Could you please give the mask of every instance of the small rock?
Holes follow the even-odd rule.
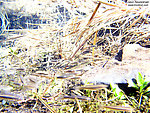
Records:
[[[97,66],[92,69],[91,69],[82,76],[83,81],[86,80],[87,82],[98,83],[103,83],[107,84],[114,83],[127,83],[127,80],[130,79],[134,78],[136,79],[137,74],[138,76],[138,72],[139,72],[147,77],[147,80],[149,80],[150,76],[150,70],[149,72],[150,66],[150,48],[141,47],[140,45],[136,44],[127,44],[123,49],[123,55],[122,62],[115,60],[114,59],[109,61],[103,69],[102,64],[105,64],[103,63],[99,65],[101,66]]]
[[[140,60],[145,61],[146,60],[150,60],[150,48],[146,48],[141,46],[138,44],[126,44],[128,45],[124,46],[123,51],[123,61],[129,60],[133,61],[134,59],[135,61]]]

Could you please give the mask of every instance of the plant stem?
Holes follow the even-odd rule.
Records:
[[[144,93],[140,93],[139,105],[139,109],[140,107],[142,98],[142,94]]]

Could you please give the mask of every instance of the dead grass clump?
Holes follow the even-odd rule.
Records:
[[[113,4],[100,1],[95,4],[95,5],[95,10],[88,21],[82,20],[76,24],[70,24],[72,28],[73,26],[71,25],[74,25],[74,31],[70,33],[69,37],[77,37],[73,40],[75,41],[73,52],[70,57],[71,59],[78,55],[80,56],[81,50],[84,50],[84,48],[88,48],[88,46],[92,46],[90,48],[94,48],[93,50],[91,49],[90,52],[92,54],[88,55],[94,57],[95,53],[98,57],[106,57],[102,55],[110,55],[111,57],[116,55],[121,48],[126,44],[131,43],[139,43],[144,46],[149,40],[149,33],[148,29],[149,21],[149,9],[144,7],[132,7],[126,6],[128,5],[123,2],[119,1],[115,1],[115,3]],[[96,52],[94,52],[94,49],[95,49]]]
[[[128,107],[129,103],[128,101],[119,100],[112,91],[108,91],[105,85],[93,86],[81,86],[83,85],[79,79],[86,70],[84,66],[91,64],[96,65],[96,61],[105,61],[113,58],[127,43],[138,43],[144,46],[149,45],[150,38],[149,25],[150,11],[148,7],[130,7],[124,2],[120,0],[114,0],[106,2],[99,0],[95,1],[75,0],[55,0],[51,1],[47,0],[37,0],[28,2],[23,2],[20,0],[13,2],[3,2],[6,4],[16,4],[13,6],[18,6],[17,11],[22,11],[22,15],[27,14],[31,15],[36,14],[41,21],[41,23],[25,23],[28,25],[37,25],[39,29],[30,29],[28,28],[16,30],[15,29],[11,30],[6,29],[9,23],[5,23],[4,19],[6,19],[3,13],[0,13],[3,31],[8,31],[7,39],[0,42],[4,43],[10,41],[14,41],[13,46],[0,48],[2,52],[0,52],[2,72],[0,73],[4,78],[0,85],[10,85],[15,90],[20,91],[26,95],[26,100],[20,102],[25,103],[31,102],[33,109],[40,109],[41,107],[52,112],[57,112],[55,111],[64,112],[82,111],[99,112],[106,111],[110,109],[122,111],[132,111],[132,108]],[[94,92],[92,89],[99,89]],[[7,95],[5,99],[11,97]],[[10,6],[9,9],[13,9]],[[31,84],[27,83],[31,82]],[[102,86],[102,90],[100,86]]]

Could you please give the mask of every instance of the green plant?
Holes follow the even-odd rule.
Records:
[[[148,81],[144,78],[146,77],[143,77],[141,73],[138,73],[137,77],[135,81],[131,80],[128,81],[129,87],[131,87],[135,88],[137,93],[138,107],[140,108],[142,100],[144,101],[144,99],[147,100],[148,100],[148,99],[150,95],[150,81]]]
[[[147,112],[149,108],[149,102],[148,102],[150,95],[150,81],[146,80],[147,79],[143,76],[142,76],[141,72],[140,74],[139,72],[136,78],[137,79],[129,80],[128,81],[128,88],[132,88],[131,87],[135,89],[135,93],[128,95],[125,94],[124,91],[119,88],[117,84],[110,84],[111,90],[113,93],[113,100],[115,99],[119,99],[119,101],[122,101],[124,103],[130,103],[131,106],[136,110],[142,111],[143,112]]]
[[[114,96],[120,100],[120,99],[124,99],[125,98],[124,95],[123,91],[119,88],[117,84],[111,83],[110,85],[112,93],[113,91]]]
[[[11,54],[16,55],[17,55],[17,51],[16,53],[11,47],[9,47],[10,51]]]

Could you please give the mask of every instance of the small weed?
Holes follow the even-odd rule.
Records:
[[[138,74],[135,80],[128,80],[128,87],[131,87],[137,89],[134,91],[137,91],[133,94],[131,93],[130,95],[126,95],[123,90],[120,89],[116,84],[112,84],[110,85],[112,90],[111,90],[114,96],[113,98],[117,97],[117,100],[118,98],[120,102],[121,100],[124,104],[129,103],[129,105],[132,105],[130,106],[134,108],[132,109],[138,110],[142,112],[147,112],[149,107],[149,103],[150,91],[150,81],[146,81],[146,79],[141,75],[143,74],[139,73]]]
[[[141,73],[138,73],[136,80],[130,80],[128,81],[129,87],[132,87],[136,89],[136,96],[132,98],[134,98],[135,99],[137,104],[136,105],[136,106],[138,109],[143,111],[144,110],[146,106],[142,106],[146,104],[148,105],[147,101],[148,102],[149,101],[150,93],[150,81],[147,81]]]

